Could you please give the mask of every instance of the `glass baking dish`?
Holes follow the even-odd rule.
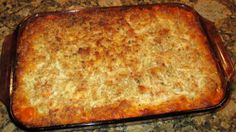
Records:
[[[121,123],[133,121],[137,121],[150,119],[154,119],[164,117],[173,117],[179,115],[191,114],[198,113],[208,112],[213,111],[223,106],[227,100],[229,96],[230,92],[230,84],[234,71],[233,65],[231,60],[225,49],[221,39],[213,23],[200,16],[197,12],[192,9],[192,8],[182,4],[170,3],[165,4],[149,5],[139,5],[140,8],[146,7],[162,5],[172,6],[184,9],[193,13],[197,19],[199,25],[206,36],[208,40],[208,46],[210,49],[217,64],[218,71],[220,72],[221,78],[223,80],[224,96],[220,103],[214,106],[205,108],[197,109],[182,111],[166,113],[165,114],[149,115],[139,117],[135,117],[115,120],[101,121],[91,122],[87,123],[69,124],[55,126],[45,127],[29,128],[23,125],[16,119],[15,119],[11,109],[11,96],[13,88],[14,67],[16,60],[16,44],[18,40],[19,35],[26,24],[38,17],[47,15],[51,14],[55,14],[72,13],[81,11],[82,9],[65,11],[37,13],[27,18],[20,24],[18,26],[15,31],[12,35],[7,36],[3,44],[1,58],[1,69],[0,73],[1,79],[0,78],[1,88],[0,99],[7,107],[10,116],[12,120],[15,124],[21,128],[29,130],[45,130],[65,128],[76,127],[80,127],[100,125],[108,124]],[[107,7],[102,9],[109,9],[120,8],[125,9],[135,7],[133,6],[128,6],[124,7]]]

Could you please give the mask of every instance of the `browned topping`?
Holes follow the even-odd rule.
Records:
[[[20,37],[19,46],[17,50],[18,56],[16,71],[15,90],[13,94],[13,114],[19,121],[28,126],[38,126],[42,127],[46,126],[116,119],[163,113],[207,107],[219,103],[223,96],[223,91],[221,81],[213,58],[209,50],[206,45],[206,39],[201,30],[192,13],[180,8],[161,6],[155,6],[148,8],[137,8],[135,7],[123,10],[118,10],[118,8],[98,10],[83,10],[79,12],[59,15],[53,14],[38,18],[27,25]]]

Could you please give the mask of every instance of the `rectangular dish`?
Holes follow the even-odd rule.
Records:
[[[201,18],[197,13],[187,6],[179,4],[160,4],[154,5],[102,8],[89,8],[78,10],[60,12],[40,13],[28,18],[20,25],[16,35],[17,40],[14,44],[16,53],[11,59],[10,68],[12,75],[11,85],[10,97],[8,101],[11,115],[17,122],[27,128],[47,128],[68,125],[76,125],[81,126],[133,120],[177,113],[199,112],[219,107],[227,98],[229,84],[233,71],[232,63],[226,53],[218,35],[214,33],[214,26],[206,20]]]

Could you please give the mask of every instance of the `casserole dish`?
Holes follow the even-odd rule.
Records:
[[[45,129],[75,126],[85,126],[153,118],[181,114],[207,111],[215,109],[223,105],[229,94],[228,86],[233,74],[233,66],[212,23],[204,19],[189,7],[179,4],[159,4],[157,5],[150,5],[123,7],[95,8],[60,12],[40,13],[27,18],[18,28],[10,43],[4,45],[2,54],[1,75],[2,90],[1,99],[9,107],[9,112],[13,120],[22,126],[29,129]]]

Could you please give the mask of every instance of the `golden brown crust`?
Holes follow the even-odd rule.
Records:
[[[209,107],[217,104],[221,101],[224,94],[220,78],[215,61],[207,45],[207,40],[200,28],[197,18],[191,12],[181,8],[164,6],[154,6],[146,8],[135,7],[123,9],[121,8],[83,10],[75,13],[51,14],[37,18],[25,26],[19,39],[17,52],[18,56],[14,84],[14,88],[12,104],[12,111],[17,120],[29,127],[37,126],[42,127],[56,125],[88,122],[117,119],[172,112]]]

